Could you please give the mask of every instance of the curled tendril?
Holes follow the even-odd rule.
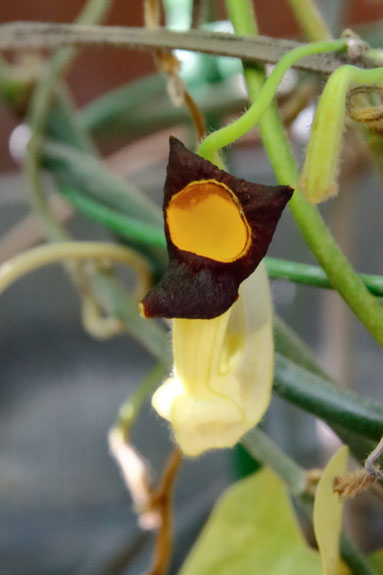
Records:
[[[348,93],[346,101],[346,112],[349,118],[364,125],[369,129],[377,133],[383,134],[383,105],[382,101],[383,93],[383,86],[374,85],[372,86],[358,86],[354,88]],[[376,100],[376,96],[381,101],[378,103],[371,102],[372,98]]]
[[[138,253],[129,248],[110,243],[94,242],[79,242],[67,241],[54,244],[45,245],[30,249],[4,262],[0,267],[0,294],[20,278],[28,273],[46,265],[63,261],[76,262],[80,260],[87,262],[87,272],[89,277],[98,270],[97,265],[105,266],[111,261],[122,263],[132,268],[136,275],[136,286],[133,297],[140,299],[147,290],[151,282],[151,272],[148,264]],[[84,306],[82,311],[84,326],[93,336],[99,339],[105,339],[120,332],[124,326],[118,319],[105,315],[101,307],[84,297]]]

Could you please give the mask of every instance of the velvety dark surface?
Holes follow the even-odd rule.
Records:
[[[169,265],[158,285],[151,289],[142,302],[145,317],[186,318],[191,319],[209,319],[219,316],[229,309],[238,297],[239,286],[256,268],[265,255],[284,207],[294,192],[289,186],[267,186],[235,177],[187,149],[182,142],[174,137],[170,137],[170,149],[164,191],[163,209],[169,258]],[[188,185],[202,180],[213,181],[226,187],[235,197],[249,227],[250,243],[244,254],[230,262],[219,261],[180,249],[172,241],[167,218],[167,210],[173,196],[185,189]]]

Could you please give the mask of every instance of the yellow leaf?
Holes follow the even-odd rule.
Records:
[[[335,477],[343,474],[346,468],[348,455],[348,450],[347,446],[342,446],[332,457],[324,470],[318,485],[315,498],[313,519],[314,523],[314,530],[320,553],[322,562],[323,575],[339,575],[344,572],[340,562],[339,549],[339,542],[342,524],[343,504],[336,493],[333,490],[333,482]]]
[[[321,575],[321,564],[319,554],[308,546],[300,530],[285,485],[271,470],[263,469],[229,488],[215,507],[200,536],[181,570],[180,575]]]

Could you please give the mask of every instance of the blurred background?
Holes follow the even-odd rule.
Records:
[[[53,266],[23,278],[0,298],[0,572],[6,575],[106,575],[144,572],[149,565],[153,536],[139,531],[130,500],[108,451],[106,437],[121,404],[155,363],[148,353],[127,334],[102,343],[91,339],[81,328],[79,301],[61,267]],[[344,386],[381,400],[381,359],[378,346],[363,330],[336,294],[275,280],[272,286],[275,310],[311,345],[326,370]],[[360,272],[383,274],[382,261],[377,245],[381,244],[383,198],[381,181],[371,161],[357,147],[356,156],[344,160],[341,184],[343,194],[325,206],[325,215],[342,247]],[[94,134],[111,170],[131,180],[160,204],[165,173],[168,135],[174,132],[187,142],[191,129],[178,117],[176,128],[167,117],[165,81],[161,99],[150,103],[150,119],[145,119],[146,109],[126,121],[124,129]],[[171,573],[175,574],[213,504],[226,485],[243,473],[246,462],[239,450],[210,453],[195,461],[189,459],[183,464],[176,492],[176,539]],[[150,53],[96,48],[83,50],[68,73],[68,83],[79,110],[108,91],[156,72]],[[268,429],[279,445],[304,465],[317,467],[323,464],[337,441],[335,435],[322,423],[276,398],[265,422]],[[29,212],[28,195],[19,165],[9,151],[9,138],[22,119],[0,104],[0,261],[13,251],[7,236]],[[227,109],[209,118],[214,126],[242,110],[247,102],[238,64],[226,60],[219,65],[206,57],[190,72],[186,55],[183,72],[198,103],[199,93],[213,110],[219,93],[227,98]],[[383,36],[383,2],[379,0],[323,0],[317,2],[335,35],[351,26],[375,46]],[[85,3],[79,0],[16,0],[0,3],[0,23],[14,20],[72,22]],[[150,462],[154,477],[158,477],[171,446],[168,428],[147,405],[135,428],[133,440]],[[275,181],[255,133],[228,157],[233,174],[267,184]],[[350,529],[366,552],[382,544],[383,520],[368,495],[359,498],[349,519]],[[261,34],[279,37],[301,38],[290,7],[282,0],[255,1]],[[270,255],[309,263],[313,261],[288,212],[283,217],[272,244]],[[288,127],[299,159],[303,155],[317,97],[315,93]],[[116,0],[105,23],[130,26],[142,26],[142,4],[140,0]],[[77,239],[109,240],[110,235],[95,223],[77,215],[67,224]],[[210,2],[215,19],[224,19],[223,2]],[[294,72],[286,79],[285,94],[297,83]],[[359,528],[355,517],[368,519],[370,531]],[[228,92],[220,91],[220,82],[230,81]],[[153,133],[153,118],[158,120],[158,132]]]
[[[106,48],[92,48],[81,52],[69,74],[69,82],[77,102],[81,106],[89,102],[97,96],[115,87],[146,75],[155,71],[152,57],[149,53]],[[35,21],[72,22],[85,3],[83,0],[60,0],[53,2],[43,0],[0,2],[0,22],[5,22],[18,20]],[[377,35],[380,30],[374,27],[383,17],[383,3],[379,0],[319,0],[318,5],[326,14],[332,30],[336,33],[346,27],[358,27],[370,24],[371,34]],[[288,4],[283,0],[270,0],[266,2],[254,0],[261,34],[279,37],[298,37],[299,30]],[[142,26],[142,2],[138,0],[115,0],[105,23],[112,25]],[[0,103],[0,171],[9,170],[15,167],[8,152],[8,136],[15,125],[15,120]],[[224,18],[224,2],[216,0],[211,2],[214,11],[218,19]]]

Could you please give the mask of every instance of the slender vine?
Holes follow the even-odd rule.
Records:
[[[289,52],[281,59],[265,82],[258,96],[249,109],[236,120],[230,124],[212,133],[205,138],[200,145],[199,150],[199,154],[206,159],[213,161],[218,151],[222,148],[234,142],[240,138],[250,130],[258,123],[265,111],[272,101],[275,95],[277,89],[284,75],[292,65],[301,59],[309,55],[330,52],[343,51],[347,49],[347,40],[342,39],[330,41],[321,42],[303,45],[294,49]]]
[[[70,260],[92,260],[100,262],[109,260],[116,261],[130,266],[136,271],[138,280],[137,293],[137,298],[142,297],[147,290],[151,282],[149,266],[144,258],[134,251],[129,248],[117,245],[113,243],[91,242],[78,242],[68,241],[55,244],[43,245],[22,253],[7,261],[0,266],[0,294],[21,277],[34,270],[50,264]]]
[[[327,40],[331,39],[331,33],[329,28],[322,16],[314,0],[288,0],[289,3],[294,13],[296,19],[308,39],[314,42]]]
[[[370,295],[335,241],[317,209],[307,201],[300,190],[296,189],[289,205],[294,218],[305,240],[325,272],[331,284],[340,294],[359,319],[378,342],[383,346],[383,310],[375,299]],[[281,184],[295,184],[297,180],[298,168],[279,117],[274,107],[269,107],[260,120],[261,135],[264,139],[265,148],[277,178]],[[235,2],[235,0],[227,0],[227,8],[236,33],[244,35],[257,34],[257,29],[252,8],[248,2]],[[254,100],[260,97],[265,79],[264,72],[258,68],[245,66],[245,73],[250,99]]]

